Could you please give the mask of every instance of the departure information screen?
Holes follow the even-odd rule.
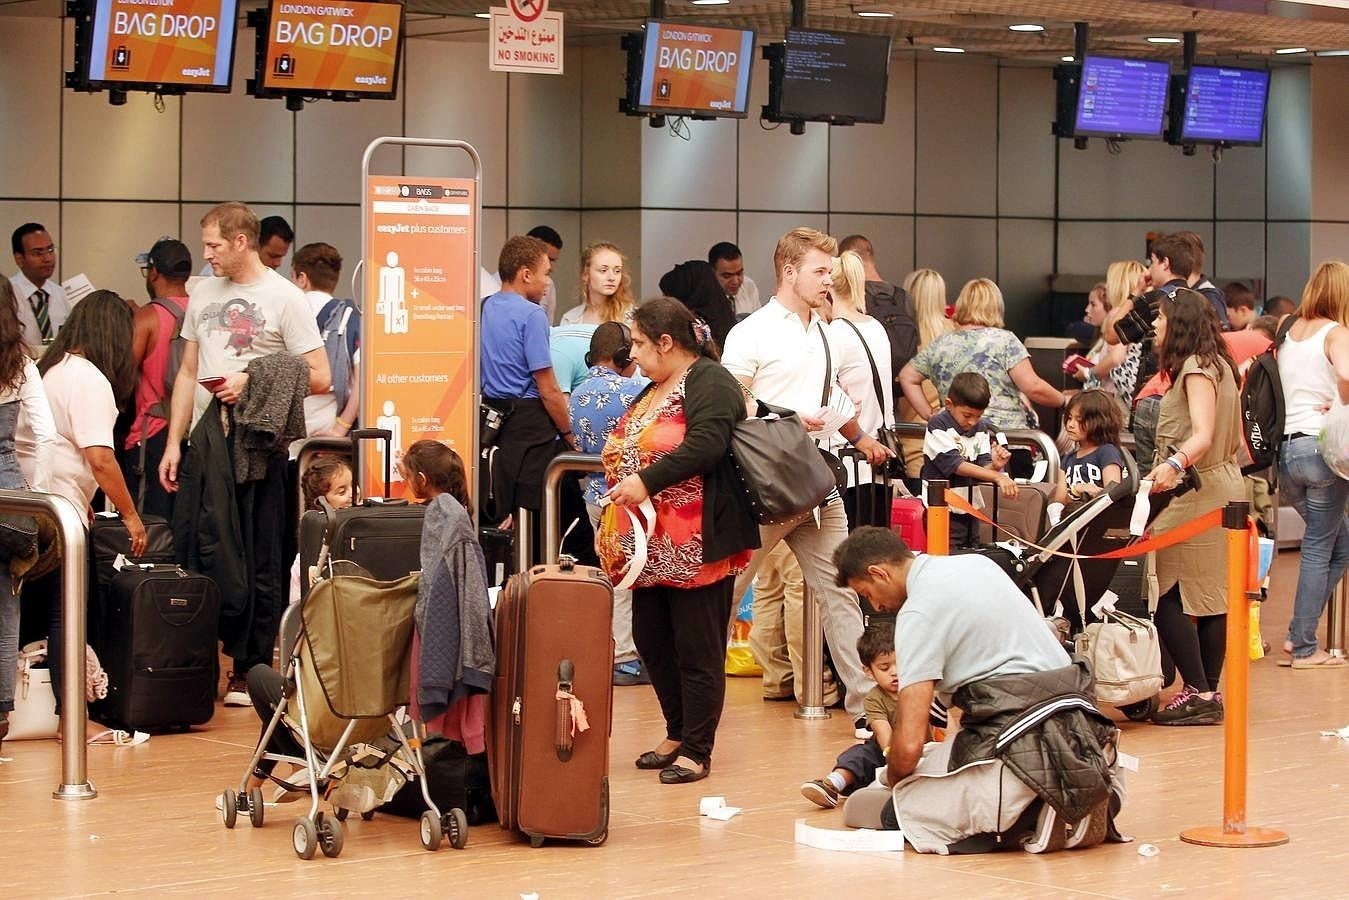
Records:
[[[1074,131],[1078,134],[1111,137],[1160,138],[1169,87],[1170,67],[1166,62],[1095,56],[1086,56],[1083,62]]]
[[[1262,141],[1269,82],[1269,71],[1223,67],[1194,66],[1189,73],[1181,134],[1182,141],[1205,141],[1258,144]]]

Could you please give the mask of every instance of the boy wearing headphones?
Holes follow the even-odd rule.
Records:
[[[648,382],[645,377],[634,377],[637,367],[631,356],[632,337],[629,328],[622,323],[606,322],[595,328],[585,360],[588,370],[584,379],[571,391],[569,405],[572,430],[581,453],[600,454],[609,435],[632,401]],[[630,590],[615,591],[613,625],[615,649],[613,684],[621,686],[649,683],[637,654],[632,635],[632,600]],[[608,488],[602,474],[591,474],[584,478],[584,497],[592,526],[597,530],[600,516],[599,500]]]

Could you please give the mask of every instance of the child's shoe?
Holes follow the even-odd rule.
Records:
[[[839,791],[826,779],[817,779],[803,783],[801,789],[802,796],[824,809],[833,809],[837,807],[839,802]]]

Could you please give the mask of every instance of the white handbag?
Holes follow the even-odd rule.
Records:
[[[9,715],[9,731],[6,740],[38,740],[56,738],[59,728],[59,721],[56,714],[55,697],[51,682],[51,671],[45,666],[47,653],[45,640],[24,646],[18,657],[18,674],[15,693],[15,708]]]
[[[1116,706],[1126,705],[1146,700],[1158,694],[1163,686],[1160,643],[1154,623],[1117,610],[1106,608],[1101,610],[1102,622],[1090,623],[1078,638],[1078,652],[1087,658],[1095,678],[1095,695],[1098,700]]]

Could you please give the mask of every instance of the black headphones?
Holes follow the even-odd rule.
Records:
[[[621,343],[612,356],[612,361],[615,367],[621,371],[627,369],[632,363],[631,353],[632,345],[631,329],[624,323],[604,323],[617,325],[621,332]],[[592,351],[587,351],[584,358],[585,363],[588,368],[595,365]]]

